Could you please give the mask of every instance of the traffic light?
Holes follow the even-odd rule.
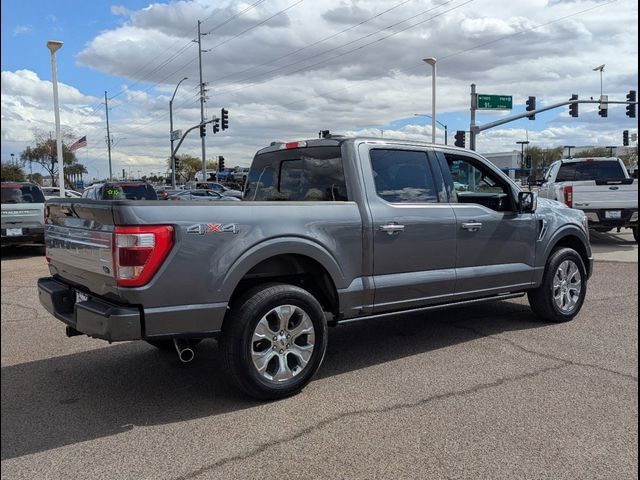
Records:
[[[629,146],[629,132],[628,130],[624,130],[623,133],[623,146]]]
[[[531,155],[527,155],[525,161],[525,168],[530,169],[531,169],[532,165],[532,157]]]
[[[228,127],[228,110],[227,110],[224,108],[222,108],[221,111],[221,128],[222,130],[226,130]]]
[[[626,115],[631,118],[635,118],[636,116],[636,105],[634,104],[627,104],[626,109]],[[635,102],[636,100],[636,91],[634,90],[630,90],[626,97],[628,102]]]
[[[579,113],[578,109],[580,104],[576,103],[571,103],[569,107],[569,112],[571,117],[578,117]],[[571,99],[572,100],[578,100],[578,95],[576,94],[572,94]]]
[[[206,136],[206,125],[200,125],[199,130],[200,128],[200,136],[201,138]]]
[[[225,166],[225,160],[223,156],[219,156],[218,159],[218,172],[220,172],[224,170]]]
[[[174,161],[175,165],[175,169],[176,171],[179,170],[180,166],[180,159],[179,157],[175,157]]]
[[[463,131],[457,130],[455,136],[455,146],[463,148],[465,147],[465,138],[466,134],[465,131]]]
[[[215,134],[219,132],[220,131],[219,120],[218,118],[214,118],[212,123],[213,127],[213,133]]]
[[[601,95],[600,99],[599,108],[598,114],[602,117],[608,117],[608,96],[606,95]]]
[[[526,102],[526,111],[535,111],[536,109],[536,97],[534,96],[529,96],[527,101]],[[529,118],[529,120],[535,120],[535,115],[531,115],[527,118]]]

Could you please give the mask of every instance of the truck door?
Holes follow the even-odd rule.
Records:
[[[530,286],[532,281],[538,230],[538,223],[534,213],[517,213],[514,191],[509,182],[490,166],[479,158],[459,152],[445,152],[437,151],[436,156],[445,176],[450,174],[452,178],[444,180],[453,184],[452,206],[456,219],[457,252],[456,257],[456,297],[471,298],[518,290]]]
[[[416,147],[363,144],[359,148],[366,194],[371,217],[371,229],[373,252],[373,281],[375,288],[373,312],[380,312],[412,308],[446,301],[454,293],[455,275],[455,252],[456,222],[452,207],[448,202],[439,170],[433,168],[424,147]]]

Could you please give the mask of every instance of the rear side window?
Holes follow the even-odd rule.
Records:
[[[249,174],[244,195],[244,201],[344,201],[348,200],[340,147],[331,147],[317,147],[285,150],[267,153],[256,156]]]
[[[45,199],[43,194],[39,187],[34,185],[18,184],[1,184],[1,203],[4,204],[39,203],[44,203]]]
[[[426,152],[422,151],[417,151],[374,149],[370,151],[371,164],[378,196],[391,203],[433,203],[438,202],[438,196],[432,172],[428,163]]]
[[[616,161],[586,161],[582,162],[566,163],[561,165],[556,180],[558,182],[582,181],[597,180],[621,180],[626,178],[622,166]]]
[[[118,185],[106,185],[103,190],[103,199],[108,200],[122,199],[135,200],[157,200],[157,194],[150,184],[120,184]]]

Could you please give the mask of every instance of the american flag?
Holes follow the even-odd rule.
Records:
[[[87,141],[86,136],[83,136],[69,147],[69,150],[74,151],[76,150],[87,146]]]

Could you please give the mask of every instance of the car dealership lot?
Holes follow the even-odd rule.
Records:
[[[2,250],[2,478],[262,478],[289,477],[318,478],[637,478],[637,342],[638,322],[637,246],[627,232],[620,234],[591,234],[597,262],[584,309],[574,322],[558,325],[539,323],[530,311],[525,299],[357,324],[330,330],[329,350],[318,376],[300,395],[279,402],[261,403],[245,398],[226,385],[215,341],[207,340],[198,347],[196,360],[190,366],[141,342],[112,344],[83,337],[65,338],[63,325],[45,312],[37,302],[35,279],[48,273],[43,258],[36,249]]]

